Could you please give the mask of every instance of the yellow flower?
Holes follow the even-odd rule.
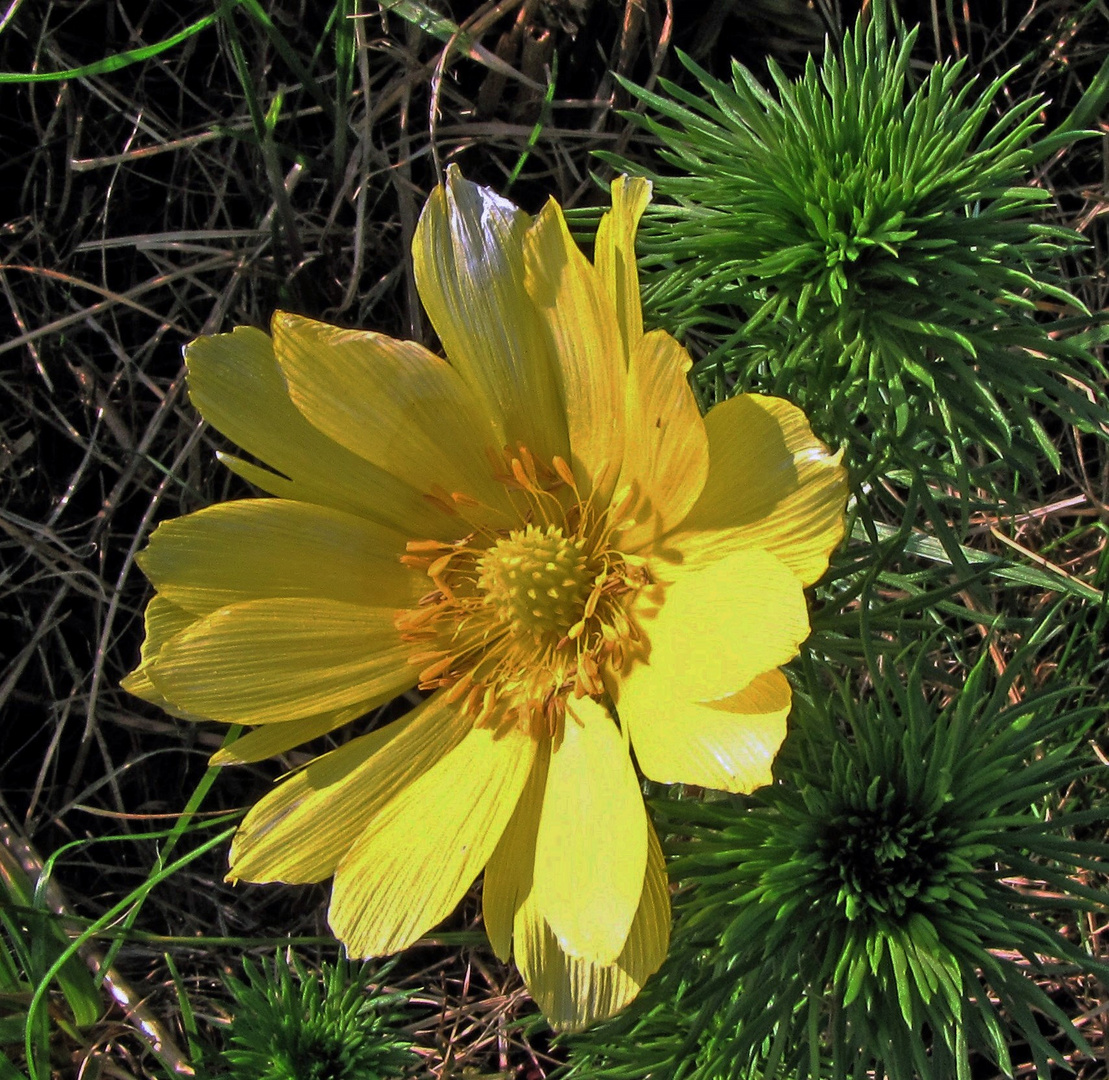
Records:
[[[231,879],[312,883],[334,876],[329,924],[354,956],[380,955],[404,948],[446,918],[484,868],[484,923],[496,954],[514,958],[533,996],[554,1026],[573,1030],[623,1008],[665,958],[670,918],[666,871],[631,757],[648,778],[744,792],[767,782],[790,707],[790,688],[780,670],[809,632],[803,589],[820,575],[843,532],[844,472],[789,402],[749,395],[722,402],[702,420],[686,378],[691,360],[671,336],[643,330],[633,240],[651,189],[643,180],[616,180],[591,266],[570,237],[561,209],[552,199],[535,219],[452,170],[425,207],[413,242],[417,286],[448,360],[414,344],[277,313],[270,336],[249,327],[195,341],[187,351],[189,396],[206,420],[270,469],[225,455],[231,470],[278,498],[231,501],[160,525],[140,561],[157,591],[146,612],[147,641],[127,688],[181,716],[258,726],[214,759],[219,763],[261,760],[346,724],[415,685],[431,693],[400,720],[350,740],[284,780],[248,813],[231,848]]]

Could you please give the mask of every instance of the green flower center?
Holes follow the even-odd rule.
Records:
[[[479,562],[478,586],[483,602],[514,635],[531,637],[538,641],[557,641],[567,635],[571,627],[581,618],[592,584],[587,555],[580,544],[565,537],[561,529],[552,524],[542,528],[530,525],[512,531],[489,548]]]

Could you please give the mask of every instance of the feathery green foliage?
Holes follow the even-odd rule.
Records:
[[[380,993],[370,985],[371,974],[378,985],[388,973],[389,965],[374,973],[368,965],[357,966],[345,961],[322,965],[319,977],[308,972],[299,957],[278,952],[271,964],[263,961],[260,969],[244,958],[245,983],[230,976],[224,980],[236,1004],[228,1047],[223,1053],[232,1080],[392,1080],[405,1074],[415,1062],[410,1041],[400,1034],[410,993]]]
[[[731,86],[681,57],[705,90],[703,97],[660,79],[668,97],[626,85],[664,119],[635,118],[662,142],[661,157],[677,174],[651,174],[661,201],[648,211],[641,235],[645,305],[657,321],[697,344],[706,354],[696,372],[722,370],[743,388],[783,394],[810,412],[815,425],[871,474],[888,466],[891,450],[923,473],[933,472],[936,449],[949,450],[965,472],[967,441],[1028,467],[1042,453],[1058,469],[1060,456],[1038,418],[1045,409],[1085,430],[1097,430],[1099,412],[1084,394],[1100,371],[1093,354],[1067,336],[1089,325],[1089,314],[1059,279],[1051,264],[1083,243],[1075,232],[1035,221],[1052,197],[1033,182],[1031,167],[1049,151],[1082,136],[1076,131],[1040,137],[1042,100],[1033,98],[1002,106],[1003,75],[979,90],[961,62],[936,64],[915,87],[909,65],[917,30],[890,38],[882,11],[847,34],[839,51],[830,42],[820,66],[810,57],[802,77],[793,82],[769,59],[776,96],[763,88],[750,71],[733,61]],[[619,167],[642,172],[632,161]]]
[[[926,699],[919,670],[905,684],[884,667],[871,671],[876,690],[867,698],[846,685],[827,703],[800,701],[793,744],[778,762],[788,778],[745,799],[661,802],[657,809],[671,832],[684,836],[671,872],[685,884],[678,903],[680,922],[668,965],[638,1011],[585,1036],[576,1049],[577,1075],[610,1079],[648,1076],[665,1061],[673,1079],[730,1080],[757,1075],[945,1080],[969,1077],[972,1050],[985,1055],[1006,1075],[1014,1075],[1010,1047],[1023,1040],[1041,1078],[1061,1056],[1040,1031],[1037,1013],[1079,1049],[1086,1043],[1062,1010],[1029,976],[1067,969],[1105,977],[1109,969],[1062,932],[1082,910],[1105,910],[1106,896],[1082,881],[1083,873],[1105,873],[1109,845],[1083,836],[1104,821],[1104,811],[1059,805],[1059,793],[1091,768],[1077,748],[1102,711],[1097,707],[1067,708],[1068,689],[1038,693],[1013,706],[1006,699],[1019,665],[990,688],[983,655],[957,697],[940,709]]]

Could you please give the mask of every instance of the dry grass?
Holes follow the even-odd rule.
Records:
[[[274,307],[433,343],[417,299],[407,254],[418,211],[448,161],[533,210],[551,193],[567,206],[597,203],[595,149],[646,157],[649,150],[615,109],[628,106],[611,73],[650,84],[662,71],[676,77],[675,44],[717,69],[731,51],[756,69],[769,51],[788,67],[854,15],[835,3],[638,0],[507,0],[449,5],[464,33],[418,25],[365,0],[358,17],[327,27],[328,6],[303,0],[269,4],[272,32],[243,4],[175,47],[118,71],[28,84],[2,84],[0,282],[5,330],[0,348],[0,610],[6,630],[0,674],[0,815],[4,841],[33,880],[55,852],[48,904],[78,928],[108,911],[150,878],[170,829],[196,789],[222,733],[176,722],[121,692],[118,682],[137,660],[147,587],[133,560],[155,522],[249,491],[214,461],[221,438],[200,423],[185,394],[181,347],[194,336],[243,324],[265,326]],[[191,1001],[201,1039],[226,1022],[219,978],[244,951],[291,937],[328,953],[323,888],[236,887],[223,883],[226,844],[202,855],[139,903],[125,934],[97,934],[83,954],[110,972],[100,1023],[80,1031],[57,1026],[53,1042],[55,1076],[160,1077],[190,1047],[181,994]],[[491,958],[470,900],[448,926],[456,935],[414,950],[398,970],[427,1017],[414,1026],[425,1075],[546,1077],[557,1059],[541,1026],[517,1023],[533,1011],[516,974]],[[970,29],[950,4],[925,35],[943,55],[967,51],[986,74],[1028,57],[1016,91],[1048,90],[1059,113],[1072,105],[1104,54],[1104,11],[1072,0],[1019,0],[990,33]],[[187,25],[178,5],[117,0],[14,1],[0,17],[0,71],[60,72],[167,38]],[[1103,449],[1059,431],[1066,473],[1029,493],[1037,508],[1018,521],[981,520],[983,542],[997,546],[997,532],[1082,579],[1107,581],[1109,466]],[[1106,309],[1108,134],[1048,168],[1061,218],[1088,234],[1094,247],[1074,273],[1090,309]],[[300,754],[225,774],[216,782],[182,843],[191,850],[207,837],[204,814],[247,806]],[[1076,987],[1073,1012],[1090,1035],[1105,1027],[1105,998]],[[1104,652],[1093,648],[1082,672],[1106,685]],[[1076,1064],[1084,1077],[1106,1076],[1107,1061]],[[240,50],[247,85],[232,60]]]

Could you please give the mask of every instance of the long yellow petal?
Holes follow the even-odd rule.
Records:
[[[801,583],[780,559],[765,550],[741,550],[706,565],[651,566],[664,585],[663,604],[653,612],[644,608],[639,621],[649,641],[646,651],[621,673],[619,695],[623,702],[624,686],[637,679],[647,679],[667,701],[710,701],[735,694],[758,676],[790,661],[809,632],[808,616]]]
[[[620,689],[620,719],[627,726],[639,766],[647,777],[661,783],[686,783],[733,792],[749,792],[772,781],[771,764],[786,734],[791,698],[789,683],[778,669],[759,675],[740,693],[707,705],[663,697],[664,690],[648,677],[628,680]]]
[[[513,929],[516,916],[532,887],[536,835],[542,808],[550,758],[550,741],[544,739],[538,746],[532,770],[512,816],[486,866],[483,883],[482,908],[484,925],[495,954],[506,963],[511,956]]]
[[[486,411],[498,421],[510,446],[526,445],[535,455],[548,462],[556,455],[569,459],[566,420],[561,401],[557,368],[524,285],[523,237],[531,223],[531,217],[487,188],[464,180],[456,166],[450,165],[445,184],[436,188],[426,203],[412,240],[416,286],[449,360],[481,400]]]
[[[710,471],[710,452],[704,423],[686,377],[692,361],[676,340],[663,331],[654,331],[640,337],[630,356],[626,397],[626,437],[622,467],[617,485],[618,492],[630,486],[637,494],[627,514],[635,523],[619,535],[620,549],[634,553],[646,548],[678,525],[695,505]]]
[[[329,877],[368,823],[391,800],[450,752],[469,731],[469,721],[437,694],[400,719],[376,731],[354,739],[314,761],[279,784],[250,810],[233,839],[229,878],[260,882],[277,881],[304,883],[319,881]]]
[[[252,763],[276,756],[330,732],[358,718],[367,710],[359,705],[297,720],[262,725],[241,735],[235,742],[222,748],[210,757],[208,764],[218,766]]]
[[[341,446],[420,491],[460,492],[503,510],[512,510],[503,486],[494,481],[488,455],[502,448],[505,436],[455,369],[420,345],[365,331],[345,330],[299,316],[277,312],[272,323],[275,356],[287,380],[291,400],[310,423]]]
[[[569,430],[570,462],[583,495],[593,491],[602,503],[611,495],[621,462],[624,440],[624,401],[627,358],[614,305],[602,287],[597,274],[572,239],[560,207],[553,200],[548,202],[526,235],[524,245],[527,290],[538,311],[550,349],[557,360]]]
[[[761,547],[778,556],[807,586],[819,578],[827,567],[829,556],[843,538],[848,485],[839,454],[833,454],[814,436],[801,409],[782,399],[757,395],[740,395],[713,407],[705,418],[710,460],[709,475],[698,502],[667,543],[687,561],[708,561],[737,548]]]
[[[414,683],[417,672],[406,660],[411,647],[402,642],[393,624],[394,610],[309,598],[254,600],[221,608],[195,622],[167,642],[145,670],[158,691],[178,707],[192,714],[226,722],[254,724],[292,720],[358,704],[368,709]]]
[[[642,796],[625,743],[607,710],[589,698],[569,702],[562,740],[552,751],[536,843],[534,892],[537,902],[565,952],[601,964],[613,962],[624,947],[642,890],[647,843],[647,821]]]
[[[512,814],[529,775],[536,752],[535,739],[514,726],[505,732],[475,727],[444,758],[398,793],[369,823],[337,867],[328,924],[353,956],[382,955],[402,950],[449,915],[488,860]]]
[[[644,332],[635,251],[635,239],[640,219],[651,198],[651,184],[647,179],[619,176],[613,182],[611,188],[612,209],[603,216],[597,231],[595,246],[595,264],[601,284],[613,301],[626,349],[630,355]]]
[[[196,619],[195,614],[161,596],[155,595],[150,599],[144,612],[145,638],[141,648],[139,666],[122,680],[121,686],[130,693],[160,707],[172,715],[188,717],[187,713],[170,703],[151,680],[148,673],[150,668],[167,642],[190,626]]]
[[[292,404],[268,334],[243,326],[230,333],[199,338],[186,348],[189,397],[204,419],[242,448],[284,476],[229,458],[227,464],[266,491],[286,498],[322,504],[370,518],[414,536],[442,539],[457,538],[457,522],[441,512],[412,486],[359,457],[312,426]]]
[[[663,857],[654,828],[647,822],[648,847],[644,880],[638,906],[623,950],[612,964],[594,963],[566,954],[540,911],[533,894],[528,896],[519,908],[515,922],[515,946],[516,962],[530,993],[552,1026],[558,1031],[580,1031],[595,1022],[612,1016],[635,998],[648,978],[662,965],[669,945],[670,909],[668,885]]]
[[[371,606],[402,608],[413,606],[428,587],[427,577],[401,564],[407,537],[372,521],[322,506],[279,499],[256,499],[222,503],[160,524],[137,561],[162,596],[201,616],[221,607],[251,599],[305,597],[348,601]]]

